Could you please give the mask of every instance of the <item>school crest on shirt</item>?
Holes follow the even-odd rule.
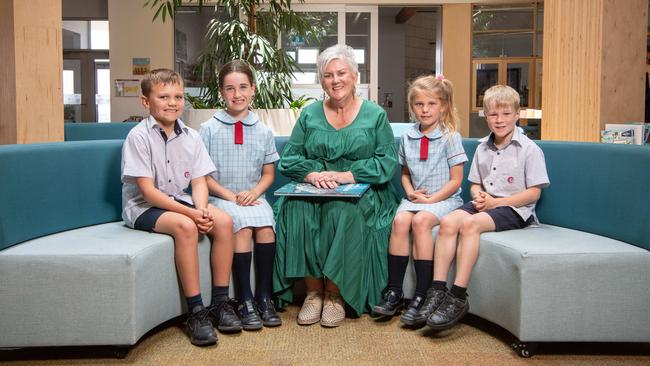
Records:
[[[507,178],[507,182],[510,184],[514,183],[514,179],[515,180],[513,176],[508,176]]]
[[[184,173],[184,177],[188,179],[190,178],[190,173],[189,171],[185,171]]]

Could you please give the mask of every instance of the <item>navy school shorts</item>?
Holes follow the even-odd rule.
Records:
[[[159,207],[151,207],[140,215],[136,220],[134,224],[134,228],[140,230],[151,232],[154,232],[155,225],[160,216],[169,210],[157,208]],[[188,203],[180,200],[175,201],[195,209],[195,206]]]
[[[524,228],[530,225],[534,220],[532,214],[525,222],[521,217],[512,207],[506,206],[502,206],[483,211],[491,217],[495,224],[495,232]],[[470,201],[457,208],[471,214],[480,213],[474,207],[473,203]]]

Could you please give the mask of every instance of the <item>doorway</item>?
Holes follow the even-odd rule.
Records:
[[[64,51],[63,68],[64,119],[65,122],[110,122],[110,68],[108,51],[81,50]]]
[[[379,6],[379,35],[378,39],[379,57],[378,103],[386,110],[390,122],[408,122],[409,118],[407,98],[407,91],[409,82],[421,75],[441,73],[441,53],[442,47],[441,36],[441,6]]]

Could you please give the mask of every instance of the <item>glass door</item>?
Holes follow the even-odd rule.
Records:
[[[510,86],[518,92],[520,96],[520,108],[531,108],[536,107],[536,101],[538,100],[535,96],[535,87],[536,75],[534,71],[536,66],[536,60],[532,58],[496,58],[492,59],[476,59],[473,61],[472,94],[472,109],[475,113],[483,108],[483,96],[486,90],[490,87],[497,84]]]
[[[63,71],[64,122],[110,122],[110,73],[107,51],[80,51],[64,51]]]

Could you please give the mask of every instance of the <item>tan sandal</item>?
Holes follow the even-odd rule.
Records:
[[[317,323],[321,318],[321,313],[323,306],[323,299],[321,291],[311,291],[308,292],[301,309],[298,315],[297,323],[301,325],[309,325]]]
[[[322,314],[320,324],[325,327],[337,327],[342,324],[345,318],[345,312],[344,301],[339,293],[326,292],[325,299],[323,305]]]

